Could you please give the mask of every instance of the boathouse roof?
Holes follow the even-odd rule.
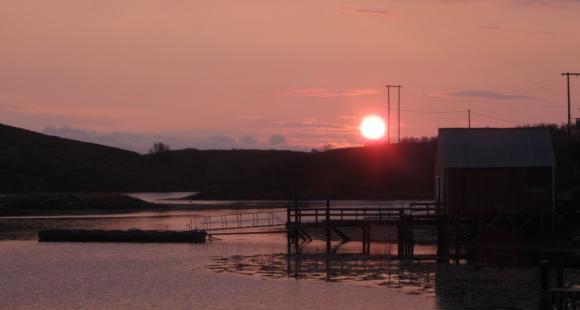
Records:
[[[509,167],[553,167],[557,165],[550,133],[548,129],[538,128],[440,128],[438,134],[437,165],[443,168]]]

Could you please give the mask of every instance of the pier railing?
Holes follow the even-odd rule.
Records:
[[[198,230],[213,231],[282,226],[288,223],[319,223],[337,221],[343,222],[358,221],[372,222],[375,221],[393,221],[400,220],[401,216],[411,216],[418,219],[422,217],[431,218],[445,213],[440,204],[427,202],[413,203],[403,207],[346,207],[330,208],[330,204],[328,201],[325,207],[304,207],[297,204],[293,206],[288,206],[286,212],[277,210],[219,215],[193,217],[190,221],[190,226],[192,230]]]
[[[190,226],[197,230],[213,231],[224,230],[229,230],[251,228],[283,226],[285,224],[284,213],[283,211],[266,211],[262,212],[240,213],[222,215],[208,216],[204,216],[191,218]]]
[[[445,214],[447,212],[437,203],[412,203],[405,207],[393,208],[394,207],[382,208],[350,207],[330,208],[329,203],[326,208],[301,208],[297,206],[287,208],[287,215],[288,223],[319,223],[337,221],[345,222],[346,221],[363,221],[367,222],[378,221],[400,220],[401,216],[411,216],[415,218],[422,218],[420,217],[430,218]]]

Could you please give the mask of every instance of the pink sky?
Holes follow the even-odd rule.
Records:
[[[560,72],[580,71],[580,1],[564,0],[331,1],[261,1],[109,0],[4,1],[0,12],[0,122],[16,126],[68,136],[75,131],[79,139],[88,132],[96,141],[114,131],[137,144],[160,138],[175,139],[175,147],[213,147],[310,148],[327,143],[342,146],[364,143],[357,129],[362,116],[370,114],[386,115],[384,84],[402,84],[402,136],[435,135],[438,127],[466,127],[466,108],[473,111],[473,126],[510,126],[527,123],[563,123],[566,117],[564,81]],[[573,80],[574,116],[580,117],[580,77]],[[422,113],[426,111],[454,113]]]

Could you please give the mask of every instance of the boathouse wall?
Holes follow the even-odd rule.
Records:
[[[553,194],[552,167],[533,167],[523,168],[517,167],[515,168],[450,168],[446,170],[447,206],[449,212],[453,214],[492,215],[539,213],[546,213],[551,211]]]
[[[444,128],[439,130],[439,134],[435,172],[435,199],[446,207],[450,214],[465,215],[497,215],[550,213],[555,207],[555,172],[556,162],[550,135],[547,130],[532,128],[478,128],[474,129],[456,128]]]

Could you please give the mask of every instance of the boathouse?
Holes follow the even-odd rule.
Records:
[[[437,154],[435,168],[435,199],[444,205],[450,214],[465,215],[489,215],[534,214],[548,213],[555,208],[555,173],[556,161],[550,133],[547,129],[531,128],[479,128],[475,129],[457,128],[439,128]]]

